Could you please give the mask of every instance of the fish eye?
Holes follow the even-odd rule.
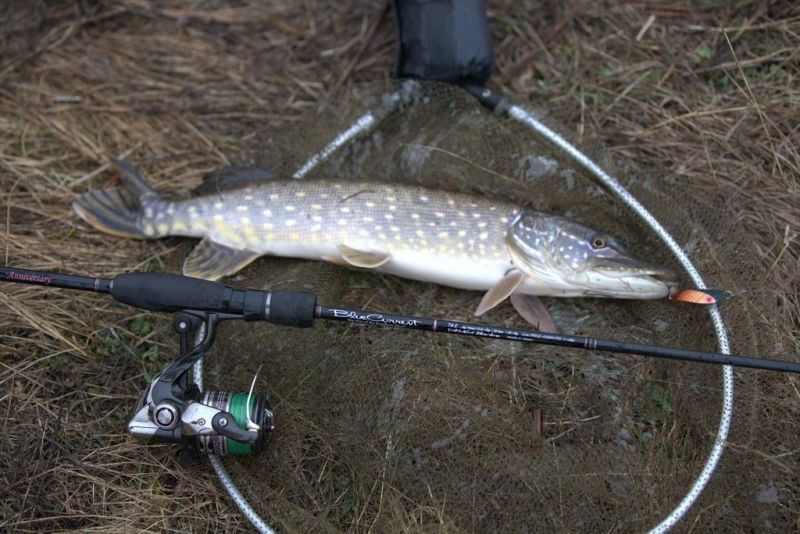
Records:
[[[607,241],[605,237],[601,235],[595,235],[591,240],[591,244],[594,249],[604,249],[607,245]]]

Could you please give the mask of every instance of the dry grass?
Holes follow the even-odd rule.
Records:
[[[395,56],[393,17],[380,5],[367,2],[192,2],[188,8],[176,2],[125,0],[117,2],[37,2],[8,4],[0,29],[0,191],[2,222],[0,249],[5,265],[108,276],[126,270],[162,268],[180,244],[176,239],[147,244],[110,238],[85,229],[69,209],[76,193],[117,180],[108,156],[126,154],[159,188],[184,190],[196,184],[198,175],[220,164],[247,160],[260,136],[301,120],[331,97],[362,82],[388,79]],[[762,319],[776,330],[794,336],[793,356],[798,356],[800,246],[800,130],[800,11],[789,2],[706,2],[699,8],[688,2],[565,3],[506,1],[489,3],[498,63],[493,84],[521,101],[543,109],[573,137],[602,151],[624,171],[690,180],[709,209],[736,224],[745,246],[737,253],[755,258],[775,309]],[[0,525],[9,530],[234,530],[247,527],[206,469],[181,470],[167,447],[143,447],[127,438],[123,428],[147,374],[170,358],[171,343],[164,319],[126,309],[97,296],[6,285],[0,289],[0,497]],[[789,476],[798,459],[799,437],[792,431],[783,436],[781,454],[741,439],[730,447],[743,461],[772,465]],[[757,509],[751,528],[799,526],[800,494],[795,481],[779,487],[779,503]],[[730,488],[725,504],[747,509],[761,488]],[[705,501],[683,523],[687,531],[722,504]],[[787,405],[800,403],[800,383],[781,377],[788,392]],[[767,419],[756,423],[773,428],[785,423]],[[412,516],[400,521],[415,531]],[[728,531],[748,527],[722,523]]]

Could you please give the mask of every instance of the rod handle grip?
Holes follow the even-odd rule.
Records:
[[[139,308],[154,311],[169,311],[193,310],[240,315],[247,321],[266,321],[274,324],[304,328],[313,326],[315,316],[316,296],[312,293],[296,291],[271,291],[255,289],[236,289],[217,282],[167,273],[150,273],[135,272],[119,274],[112,282],[110,293],[117,301]]]
[[[268,310],[266,320],[274,324],[304,328],[313,326],[315,317],[316,305],[316,295],[308,292],[294,291],[272,291],[270,296]]]
[[[110,293],[118,301],[139,308],[154,311],[200,310],[223,313],[236,313],[235,290],[220,283],[168,273],[155,273],[133,272],[120,274],[114,278]],[[240,305],[238,313],[242,312]]]

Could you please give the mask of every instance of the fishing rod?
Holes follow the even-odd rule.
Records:
[[[317,304],[315,294],[298,291],[275,291],[251,289],[235,289],[220,283],[173,274],[136,272],[121,274],[112,279],[96,278],[0,267],[0,281],[7,281],[108,293],[120,302],[146,310],[171,312],[185,310],[219,313],[250,321],[258,320],[286,326],[312,327],[315,319],[342,321],[373,326],[402,328],[449,334],[500,339],[590,350],[595,350],[644,356],[800,374],[800,363],[710,352],[697,351],[670,347],[501,327],[445,319],[393,314]]]
[[[189,384],[188,370],[212,347],[217,326],[225,320],[263,321],[278,325],[305,328],[313,326],[316,319],[340,321],[371,326],[401,328],[448,334],[497,339],[688,361],[800,374],[800,363],[652,345],[500,327],[445,319],[394,314],[318,304],[316,296],[311,292],[249,289],[238,289],[216,282],[167,273],[134,272],[121,274],[109,279],[4,267],[0,267],[0,281],[105,293],[122,303],[148,311],[179,312],[173,324],[180,340],[180,356],[153,379],[141,397],[128,427],[129,434],[150,441],[180,443],[189,456],[200,454],[255,454],[261,451],[274,428],[273,417],[264,394],[253,395],[255,377],[249,392],[203,392],[194,384]],[[193,331],[200,334],[200,341],[193,348],[189,344],[189,333]]]

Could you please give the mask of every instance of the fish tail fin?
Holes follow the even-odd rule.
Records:
[[[141,239],[159,236],[153,235],[153,227],[144,222],[146,212],[158,198],[158,194],[130,164],[120,159],[112,158],[113,163],[123,172],[123,179],[126,187],[93,191],[83,194],[73,202],[73,210],[84,220],[99,230],[117,236]],[[149,233],[145,231],[146,226],[150,226]]]

